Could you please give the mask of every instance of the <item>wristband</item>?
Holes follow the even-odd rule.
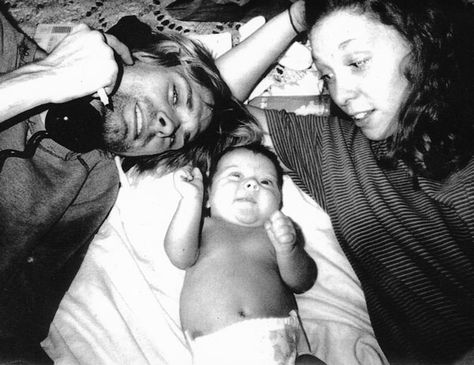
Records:
[[[288,11],[290,23],[293,29],[297,35],[300,35],[302,32],[299,31],[296,27],[293,21],[291,14],[291,6],[289,9],[288,7]]]

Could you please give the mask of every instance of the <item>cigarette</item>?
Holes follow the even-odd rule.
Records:
[[[98,95],[102,103],[106,106],[109,104],[109,99],[106,93],[104,88],[99,88],[101,89],[97,90]]]

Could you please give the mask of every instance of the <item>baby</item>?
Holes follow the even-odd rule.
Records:
[[[299,328],[294,293],[301,293],[311,288],[317,277],[316,264],[303,248],[291,220],[280,212],[282,201],[281,191],[283,179],[282,170],[274,154],[261,145],[250,145],[228,149],[211,165],[208,191],[204,191],[203,176],[198,168],[184,168],[175,172],[174,181],[181,198],[165,237],[165,249],[172,263],[179,268],[187,270],[180,300],[180,319],[192,351],[194,364],[295,364]],[[207,192],[206,207],[210,209],[210,216],[202,219],[203,202]],[[306,363],[320,364],[319,360],[305,355]]]

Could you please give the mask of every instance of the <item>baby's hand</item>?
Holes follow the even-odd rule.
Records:
[[[201,202],[203,198],[203,177],[201,172],[198,167],[187,166],[179,169],[174,172],[174,184],[176,188],[182,197],[188,199],[200,199]]]
[[[269,220],[265,224],[265,228],[267,232],[269,238],[275,249],[277,253],[288,253],[292,251],[295,246],[296,240],[296,232],[293,224],[290,218],[289,218],[280,211],[279,210],[272,214]]]

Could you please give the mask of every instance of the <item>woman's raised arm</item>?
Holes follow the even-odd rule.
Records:
[[[241,43],[218,58],[216,62],[222,76],[229,86],[235,97],[243,102],[248,96],[269,66],[280,56],[283,51],[287,49],[298,33],[306,30],[306,25],[304,19],[304,1],[300,0],[292,4],[289,9],[271,19],[253,34]]]

